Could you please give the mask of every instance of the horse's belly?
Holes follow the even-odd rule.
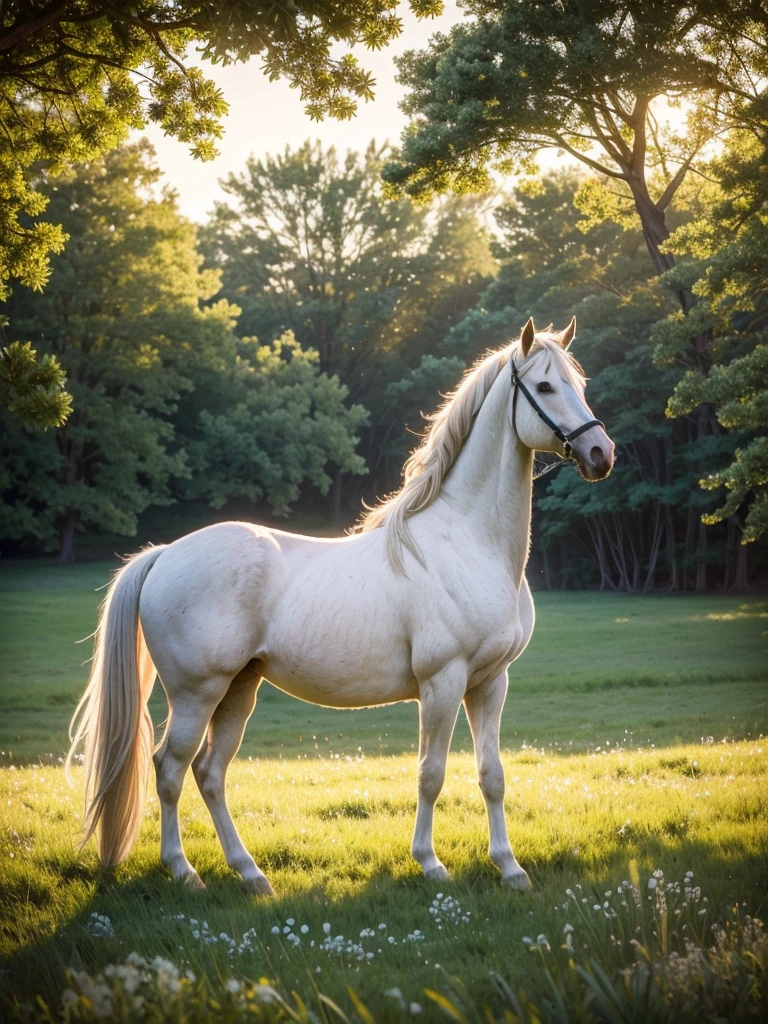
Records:
[[[284,593],[268,625],[262,648],[257,655],[262,662],[264,676],[277,687],[303,700],[332,707],[354,708],[412,699],[418,696],[418,687],[413,676],[409,641],[399,602],[370,572],[353,574],[332,563],[298,577]]]
[[[418,687],[409,667],[391,662],[374,667],[365,662],[341,657],[335,663],[319,657],[314,658],[292,652],[284,654],[275,654],[262,658],[264,677],[281,690],[305,701],[330,707],[353,708],[385,704],[418,698]]]

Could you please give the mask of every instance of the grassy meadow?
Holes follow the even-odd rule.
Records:
[[[459,722],[436,818],[436,849],[455,879],[442,884],[424,882],[408,853],[415,806],[416,707],[409,705],[359,712],[333,712],[290,700],[265,684],[229,781],[230,803],[238,828],[278,894],[270,902],[253,897],[228,870],[202,800],[189,782],[180,809],[187,853],[208,885],[203,893],[171,881],[159,865],[159,811],[151,784],[144,826],[134,854],[113,874],[101,871],[92,844],[79,854],[75,843],[82,802],[80,771],[71,790],[60,766],[69,715],[85,681],[89,644],[74,643],[91,632],[107,563],[57,569],[38,562],[0,568],[2,679],[0,686],[0,1013],[20,1019],[295,1020],[648,1021],[760,1020],[768,1018],[768,945],[759,923],[768,890],[768,695],[768,602],[758,598],[536,594],[538,623],[531,646],[512,671],[501,736],[507,775],[507,816],[515,852],[535,883],[531,894],[504,891],[487,856],[487,829],[465,720]],[[159,685],[151,703],[158,722],[165,714]]]

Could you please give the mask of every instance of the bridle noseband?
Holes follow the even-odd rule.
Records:
[[[534,476],[534,480],[559,467],[565,461],[572,459],[572,441],[593,427],[598,426],[604,429],[604,424],[596,419],[590,420],[566,434],[539,405],[535,398],[520,378],[514,359],[510,357],[511,379],[513,390],[513,427],[517,434],[516,421],[516,413],[518,392],[522,392],[534,410],[541,419],[564,445],[564,457],[562,461],[553,463]]]

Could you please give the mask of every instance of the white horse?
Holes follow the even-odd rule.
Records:
[[[366,515],[356,535],[323,540],[238,522],[215,525],[133,556],[116,574],[102,607],[90,681],[75,716],[69,762],[80,741],[85,738],[86,803],[85,842],[98,827],[101,859],[109,867],[127,857],[141,824],[154,733],[146,705],[157,671],[170,703],[169,723],[154,756],[161,813],[161,859],[173,876],[203,886],[181,847],[178,800],[190,763],[230,865],[257,893],[272,894],[271,886],[241,841],[225,801],[225,773],[239,746],[262,679],[307,702],[339,708],[355,708],[416,699],[420,704],[418,803],[412,851],[428,879],[449,877],[433,848],[433,808],[442,787],[451,738],[462,700],[471,727],[490,834],[490,856],[505,883],[520,890],[531,885],[510,846],[504,815],[505,782],[499,749],[500,718],[507,690],[507,668],[526,648],[534,626],[534,607],[524,573],[529,549],[534,450],[572,455],[586,480],[604,479],[613,464],[614,445],[584,402],[584,374],[567,350],[575,331],[575,320],[562,333],[537,333],[530,319],[518,340],[478,361],[435,415],[423,442],[406,463],[402,489]]]

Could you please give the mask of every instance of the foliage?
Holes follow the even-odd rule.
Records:
[[[495,251],[500,260],[499,273],[475,306],[450,332],[440,348],[469,362],[487,346],[506,343],[532,313],[540,328],[553,321],[563,326],[575,312],[579,324],[573,350],[592,378],[586,397],[618,446],[616,465],[610,477],[598,487],[587,487],[576,473],[564,469],[538,486],[534,529],[547,585],[583,583],[588,578],[608,589],[648,590],[664,581],[674,589],[686,585],[686,572],[694,555],[690,528],[702,511],[702,496],[696,485],[704,465],[700,441],[692,439],[689,424],[671,424],[662,411],[678,377],[678,370],[655,368],[649,338],[656,322],[673,309],[671,296],[653,276],[638,231],[611,218],[585,225],[581,209],[574,205],[584,179],[571,170],[543,175],[518,187],[496,213],[501,239]]]
[[[246,354],[236,362],[231,408],[219,415],[203,410],[200,416],[200,439],[189,446],[194,480],[188,493],[208,495],[214,508],[219,508],[232,498],[244,496],[257,503],[266,498],[278,513],[287,514],[289,506],[299,498],[301,484],[308,480],[325,495],[333,481],[326,471],[329,461],[347,473],[365,474],[365,461],[354,451],[359,439],[355,434],[368,418],[362,405],[344,406],[348,391],[336,378],[319,372],[317,351],[302,348],[289,332],[269,346],[247,341],[242,347]]]
[[[39,364],[36,359],[36,353],[30,343],[14,342],[2,349],[0,360],[0,403],[7,408],[11,414],[27,424],[45,428],[60,426],[71,412],[71,397],[65,389],[66,377],[57,359],[47,353]]]
[[[669,157],[686,167],[701,146],[715,105],[749,103],[759,94],[748,70],[760,68],[766,52],[760,33],[760,14],[749,4],[732,4],[727,11],[709,3],[673,3],[650,5],[630,0],[591,0],[587,3],[469,0],[466,6],[476,19],[432,40],[431,49],[400,58],[401,78],[411,91],[404,108],[414,117],[413,129],[404,136],[403,162],[390,167],[388,178],[411,192],[487,187],[489,161],[501,158],[504,166],[525,161],[544,147],[561,148],[602,175],[623,182],[637,201],[645,184],[646,161],[667,173],[667,190],[657,205],[662,213],[683,177],[666,172]],[[673,99],[696,97],[701,108],[686,138],[662,134],[649,104],[661,94]]]
[[[388,387],[418,370],[422,357],[434,356],[439,342],[475,300],[496,269],[479,203],[452,198],[431,209],[414,207],[408,200],[386,200],[379,175],[387,149],[371,144],[363,155],[349,153],[343,158],[316,142],[261,161],[250,158],[242,175],[230,175],[223,185],[233,201],[219,204],[201,237],[209,265],[222,271],[222,295],[242,308],[236,331],[271,342],[289,329],[303,346],[318,350],[321,370],[338,375],[354,401],[364,401],[372,417],[364,440],[372,496],[399,472],[409,444],[395,390]],[[451,387],[456,380],[442,376],[418,399],[426,410],[436,405],[439,387]],[[408,425],[419,427],[417,410]]]
[[[42,163],[54,170],[96,157],[121,143],[129,130],[143,127],[150,120],[190,146],[194,156],[208,160],[216,154],[215,141],[222,133],[220,118],[228,109],[219,88],[188,60],[193,47],[204,61],[224,65],[260,56],[269,79],[283,78],[300,91],[311,117],[351,118],[359,100],[373,97],[373,80],[350,53],[337,57],[333,46],[360,43],[374,50],[386,45],[401,32],[397,0],[359,0],[339,5],[317,0],[282,5],[244,0],[227,3],[226,18],[211,0],[160,1],[140,0],[129,7],[93,0],[53,2],[14,0],[3,4],[0,26],[0,87],[5,104],[0,159],[4,191],[0,227],[0,284],[15,276],[32,287],[42,287],[48,275],[47,252],[60,250],[65,237],[60,227],[40,222],[30,229],[23,215],[40,215],[46,202],[29,173]],[[435,16],[443,6],[436,0],[415,0],[409,5],[419,17]]]
[[[203,305],[220,287],[217,272],[201,269],[194,226],[178,215],[173,193],[152,194],[160,173],[151,164],[151,148],[144,142],[74,169],[48,186],[52,208],[66,226],[72,241],[57,260],[53,279],[43,296],[21,293],[13,298],[13,331],[29,337],[67,371],[76,410],[56,436],[29,436],[11,420],[3,441],[2,524],[5,538],[33,539],[47,551],[58,545],[61,560],[72,558],[74,531],[92,528],[133,536],[138,514],[150,505],[168,504],[184,493],[182,481],[190,476],[190,459],[197,475],[188,492],[220,504],[234,496],[263,497],[284,512],[305,480],[326,489],[328,459],[356,473],[365,467],[353,451],[363,411],[343,407],[345,393],[336,380],[318,372],[315,356],[289,339],[273,350],[245,344],[239,357],[232,328],[238,309],[221,300]]]
[[[720,425],[728,430],[730,464],[720,470],[709,470],[700,483],[707,490],[727,489],[725,504],[703,518],[712,525],[732,516],[741,523],[743,544],[754,541],[768,529],[768,448],[763,432],[768,423],[766,396],[768,385],[768,274],[768,201],[763,172],[768,158],[768,145],[764,131],[733,136],[725,152],[714,162],[710,172],[722,181],[722,190],[714,197],[709,214],[676,231],[668,245],[693,260],[698,279],[692,286],[698,300],[686,317],[677,316],[657,326],[657,359],[668,359],[691,332],[706,324],[714,331],[713,356],[715,363],[707,375],[691,370],[682,377],[669,401],[667,412],[670,416],[688,415],[701,403],[712,403]],[[746,507],[743,525],[739,513]]]
[[[646,905],[641,890],[626,878],[617,887],[617,899],[595,905],[624,937],[618,940],[580,911],[573,916],[585,926],[590,941],[578,949],[573,938],[580,933],[566,922],[564,940],[554,951],[545,935],[524,939],[534,959],[524,989],[517,980],[492,971],[495,994],[480,1006],[472,997],[473,980],[463,975],[424,989],[424,996],[449,1019],[463,1024],[513,1021],[524,1024],[575,1019],[612,1024],[650,1019],[660,1024],[705,1019],[739,1021],[762,1020],[768,1006],[768,938],[761,920],[735,911],[709,927],[695,915],[707,913],[706,900],[691,871],[680,881],[667,882],[659,869],[647,881],[655,884]],[[287,999],[265,978],[243,982],[236,978],[198,980],[192,970],[180,971],[174,963],[158,955],[152,961],[132,952],[122,964],[111,964],[93,979],[85,971],[73,971],[60,1000],[66,1020],[98,1021],[106,1017],[121,1021],[204,1021],[212,1010],[221,1021],[290,1021],[307,1024],[320,1019],[350,1021],[346,1012],[320,990],[313,992],[316,1011],[306,1005],[295,989]],[[408,1005],[399,986],[387,990],[394,1019],[406,1021],[423,1012],[420,1003]],[[352,1018],[371,1024],[376,1018],[350,985],[348,993]],[[10,1019],[50,1021],[47,1005],[34,1010],[19,1007]],[[690,936],[670,951],[669,937],[681,928],[691,928]],[[532,983],[539,990],[532,998],[528,990]]]
[[[701,402],[711,402],[717,409],[718,422],[729,430],[746,431],[751,435],[768,427],[768,345],[758,345],[751,353],[724,366],[714,366],[707,377],[690,370],[678,384],[668,406],[669,415],[687,414]],[[724,505],[704,517],[706,523],[715,524],[737,513],[749,495],[755,495],[745,518],[743,542],[756,541],[768,528],[768,439],[762,432],[742,447],[735,449],[733,462],[724,469],[701,480],[701,486],[708,490],[726,488],[728,495]]]
[[[44,287],[50,276],[50,255],[60,253],[68,237],[60,223],[40,219],[48,203],[41,168],[54,175],[76,162],[92,160],[115,148],[134,130],[152,121],[190,147],[193,157],[213,159],[227,105],[215,83],[190,61],[190,49],[215,66],[261,57],[265,74],[273,81],[282,78],[299,90],[309,116],[318,121],[326,115],[341,119],[353,118],[359,101],[372,99],[374,82],[351,52],[337,55],[337,45],[380,49],[400,34],[399,0],[357,0],[340,5],[317,0],[282,5],[263,0],[229,0],[224,18],[219,4],[206,0],[139,0],[128,6],[95,0],[8,0],[0,12],[0,96],[4,99],[0,140],[0,302],[8,299],[12,279],[36,291]],[[418,18],[440,14],[441,0],[409,0]],[[15,400],[13,413],[31,426],[39,422],[33,410],[27,417],[28,399]],[[45,376],[49,369],[29,367],[29,372]],[[60,406],[58,424],[68,413]]]
[[[523,1024],[573,1020],[618,1024],[633,1020],[651,1020],[660,1024],[704,1020],[759,1021],[768,1008],[768,937],[761,919],[739,914],[738,906],[721,922],[706,922],[708,900],[695,883],[692,870],[681,881],[665,882],[663,871],[656,870],[641,888],[625,878],[616,888],[599,895],[590,913],[578,905],[595,897],[580,895],[586,890],[578,884],[562,908],[571,906],[576,928],[567,922],[552,946],[544,933],[526,942],[534,959],[525,988],[517,988],[516,979],[493,973],[493,979],[503,1010],[495,1014],[487,1002],[480,1008],[467,992],[467,984],[457,977],[445,992],[426,992],[448,1018],[464,1023],[514,1021]],[[613,922],[610,937],[602,920],[595,927],[594,914]],[[637,865],[631,862],[631,872],[637,877]]]
[[[412,121],[403,138],[403,156],[384,170],[395,192],[417,195],[488,188],[491,169],[533,171],[537,151],[555,147],[584,164],[596,175],[582,182],[573,200],[583,215],[578,227],[588,233],[612,223],[628,234],[638,219],[654,271],[680,305],[677,314],[658,308],[665,321],[652,329],[657,365],[690,367],[702,377],[723,352],[722,326],[735,302],[745,311],[760,291],[764,265],[765,153],[765,73],[768,68],[765,12],[749,3],[639,3],[634,0],[591,0],[587,3],[467,2],[476,19],[432,40],[430,49],[400,59],[401,79],[410,90],[404,106]],[[655,492],[656,509],[687,503],[689,512],[685,533],[685,561],[690,567],[694,534],[690,513],[698,506],[708,524],[729,517],[727,547],[744,527],[737,511],[750,490],[747,477],[758,487],[764,466],[759,441],[749,457],[735,457],[738,432],[723,436],[708,404],[685,405],[687,441],[667,447],[665,462],[674,457],[676,488],[642,458],[633,460],[639,475],[616,468],[638,500],[630,502],[636,521],[630,527],[625,503],[614,504],[615,537],[593,538],[601,565],[601,585],[615,585],[603,565],[615,560],[621,587],[653,586],[661,538],[658,514],[653,538],[643,545],[643,507]],[[493,333],[511,326],[513,308],[488,310],[486,296],[454,336]],[[731,498],[716,515],[690,486],[703,475],[711,489],[730,481]],[[705,533],[698,531],[694,586],[705,587],[707,562],[714,557]],[[679,587],[687,569],[676,566],[677,528],[667,525],[671,589]],[[659,108],[659,100],[672,105],[687,104],[685,125],[675,129]],[[550,511],[574,494],[561,479],[551,485]],[[712,162],[712,137],[727,138],[726,156]],[[737,556],[734,586],[746,588],[746,561]],[[669,235],[682,210],[696,225]],[[691,170],[724,187],[692,186]],[[672,371],[655,385],[668,394],[676,383]],[[659,413],[658,397],[651,386],[645,411]],[[615,485],[601,492],[600,504],[606,505]],[[669,431],[653,426],[656,443]],[[531,179],[529,192],[541,189],[540,180]],[[733,468],[720,476],[729,453]],[[756,537],[761,530],[746,529],[745,539]],[[629,547],[635,567],[624,565]]]
[[[557,148],[589,167],[599,178],[584,185],[585,227],[629,207],[635,212],[656,274],[672,271],[675,255],[663,245],[670,235],[666,213],[691,168],[713,136],[758,119],[764,102],[760,82],[768,65],[764,14],[748,2],[725,5],[680,0],[650,4],[636,0],[592,0],[581,2],[468,0],[466,6],[476,19],[435,37],[427,51],[406,53],[400,60],[401,79],[410,91],[403,105],[412,120],[403,137],[403,159],[386,167],[385,176],[396,191],[414,195],[487,189],[492,165],[504,172],[533,168],[533,157],[542,149]],[[685,130],[673,130],[653,108],[658,98],[691,104]],[[687,361],[701,371],[707,367],[709,338],[706,329],[690,337]],[[689,283],[668,272],[666,280],[685,314],[694,305]],[[701,434],[712,431],[703,411]]]
[[[371,144],[362,156],[349,151],[342,160],[334,150],[306,142],[300,149],[262,160],[248,159],[245,174],[228,176],[223,186],[235,204],[219,203],[202,237],[209,263],[222,270],[223,294],[236,300],[243,310],[238,326],[239,333],[273,337],[290,328],[301,342],[317,348],[323,368],[340,374],[355,396],[365,394],[386,352],[425,344],[412,336],[430,328],[418,321],[430,312],[437,325],[430,333],[436,344],[446,326],[438,304],[451,292],[453,304],[462,307],[456,288],[473,298],[479,281],[495,269],[473,207],[451,203],[437,211],[435,224],[426,209],[416,209],[408,200],[386,201],[379,178],[387,148]]]
[[[45,294],[19,293],[13,301],[12,329],[58,359],[67,373],[76,411],[56,435],[33,437],[22,435],[22,428],[10,423],[4,442],[4,536],[21,537],[31,534],[48,550],[58,544],[62,558],[71,558],[73,530],[96,526],[130,534],[135,531],[136,514],[152,503],[170,502],[169,480],[187,473],[185,454],[172,448],[173,429],[169,419],[181,392],[189,386],[178,365],[187,338],[170,330],[169,310],[182,310],[186,318],[206,317],[210,333],[226,334],[231,313],[224,307],[207,314],[197,313],[198,298],[211,286],[199,275],[193,228],[178,217],[171,195],[148,201],[145,193],[156,181],[159,173],[147,163],[148,147],[140,144],[71,171],[50,188],[51,206],[73,237],[65,253],[57,259],[55,276]]]
[[[345,382],[355,382],[355,395],[362,392],[359,366],[372,358],[370,337],[387,327],[410,269],[409,260],[423,237],[425,214],[415,211],[408,201],[383,202],[379,177],[384,149],[371,144],[363,156],[350,152],[341,160],[333,148],[325,151],[320,143],[305,143],[297,150],[259,160],[249,157],[244,174],[232,174],[222,183],[233,204],[218,203],[201,239],[210,264],[222,270],[223,295],[236,299],[243,312],[238,325],[239,333],[271,339],[290,329],[300,342],[318,349],[323,369],[344,374]]]

